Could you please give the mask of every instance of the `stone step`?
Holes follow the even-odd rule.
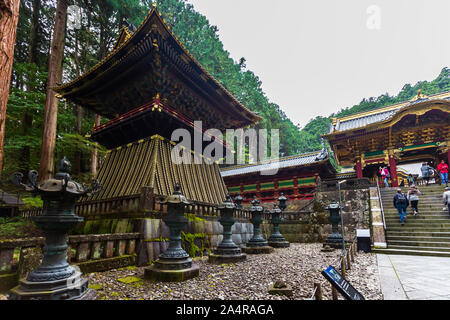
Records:
[[[373,254],[374,253],[383,254],[389,254],[408,255],[429,256],[450,257],[450,252],[436,251],[426,251],[418,250],[410,249],[412,250],[402,249],[392,249],[388,248],[386,249],[372,249]]]
[[[418,189],[422,190],[443,190],[445,187],[445,185],[433,184],[434,185],[422,186],[417,186]],[[396,192],[396,189],[399,187],[394,187],[390,188],[382,188],[379,190],[383,193],[390,192]],[[410,188],[408,187],[401,187],[403,191],[404,190],[408,190]]]
[[[432,201],[427,201],[419,200],[419,206],[426,206],[431,208],[436,207],[442,207],[444,206],[442,198],[437,199]],[[391,207],[394,208],[393,202],[391,198],[387,201],[383,200],[383,207],[387,208]]]
[[[450,231],[446,232],[436,231],[412,231],[406,230],[402,229],[404,230],[394,231],[390,230],[386,233],[390,236],[413,236],[424,237],[422,236],[431,237],[450,237]]]
[[[434,194],[424,195],[419,196],[419,201],[423,201],[430,202],[440,200],[442,200],[443,194],[444,193],[438,193]],[[381,198],[384,204],[385,203],[390,201],[392,203],[394,195],[390,195],[388,196],[382,196]]]
[[[450,244],[450,237],[430,237],[410,236],[393,236],[387,235],[386,237],[388,241],[389,244],[391,240],[392,241],[406,241],[425,242],[449,242]]]
[[[427,221],[431,219],[450,219],[450,216],[447,214],[435,214],[419,213],[419,214],[415,216],[410,212],[407,213],[407,218],[412,220],[410,221],[419,220],[427,220]],[[385,220],[392,220],[399,219],[399,217],[398,213],[396,214],[385,214]]]
[[[446,189],[441,189],[443,190],[429,191],[425,191],[421,190],[421,195],[420,193],[419,198],[424,197],[431,197],[442,196],[442,195],[445,190]],[[394,192],[390,193],[382,193],[381,196],[383,198],[391,198],[398,192]],[[404,190],[403,193],[407,194],[408,190]]]
[[[424,212],[429,212],[431,213],[436,212],[440,212],[444,213],[444,212],[448,213],[448,208],[443,206],[443,205],[430,208],[428,207],[423,206],[419,204],[418,207],[418,209]],[[398,212],[397,209],[392,207],[384,206],[384,213],[393,213]],[[408,205],[407,210],[412,210],[412,207]]]
[[[412,224],[439,224],[450,223],[450,219],[449,217],[443,218],[442,219],[430,217],[423,219],[413,219],[417,217],[415,217],[411,215],[407,215],[407,222],[409,222]],[[388,217],[390,218],[385,217],[385,220],[387,224],[390,222],[400,221],[400,220],[399,216],[398,216],[394,218]]]
[[[419,223],[407,221],[404,226],[401,226],[399,218],[397,222],[389,222],[391,223],[386,222],[386,225],[387,229],[394,228],[402,228],[406,229],[410,227],[411,228],[435,228],[433,229],[440,228],[450,228],[450,223]]]
[[[389,240],[389,247],[393,246],[391,245],[400,246],[421,247],[425,247],[444,248],[448,248],[450,251],[450,242],[442,242],[422,241],[423,242],[417,241],[395,241],[391,240],[390,242]]]
[[[387,226],[386,231],[387,233],[392,232],[442,232],[449,232],[450,234],[450,228],[442,228],[438,227],[434,228],[429,228],[428,225],[424,227],[421,227],[409,226],[405,224],[404,226],[391,227]]]
[[[435,251],[446,252],[450,252],[450,248],[436,247],[427,247],[423,246],[417,247],[419,246],[397,245],[389,245],[388,249],[408,250],[428,251]]]

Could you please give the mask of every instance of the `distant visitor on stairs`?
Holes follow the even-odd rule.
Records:
[[[407,196],[403,193],[401,188],[398,188],[396,193],[393,198],[393,204],[394,206],[398,211],[400,218],[401,223],[403,226],[407,218],[407,212],[406,210],[408,206],[408,203]]]
[[[413,215],[416,216],[418,215],[418,209],[419,195],[421,195],[421,193],[419,189],[413,184],[412,184],[410,189],[407,194],[408,199],[411,204],[412,212]]]
[[[450,215],[450,187],[446,187],[444,193],[443,192],[443,197],[444,205],[446,205],[449,213]],[[445,211],[445,206],[444,209]]]
[[[441,184],[444,185],[448,186],[448,166],[443,159],[442,161],[441,159],[441,163],[438,165],[437,169],[440,174],[441,178]]]

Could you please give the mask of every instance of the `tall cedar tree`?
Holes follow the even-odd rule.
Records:
[[[52,89],[56,84],[61,82],[62,74],[62,65],[64,49],[67,10],[68,6],[67,0],[58,0],[53,34],[49,64],[46,94],[46,101],[44,113],[44,125],[42,137],[42,142],[40,162],[39,177],[40,181],[50,178],[54,171],[54,154],[56,138],[58,103],[55,93]]]
[[[7,104],[9,96],[11,79],[11,75],[14,58],[14,51],[16,36],[20,2],[19,0],[0,0],[0,176],[3,165],[3,149],[5,130]]]

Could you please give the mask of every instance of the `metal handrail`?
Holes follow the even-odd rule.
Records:
[[[384,230],[386,230],[386,225],[384,213],[383,204],[381,195],[381,191],[379,185],[378,177],[377,175],[376,180],[377,190],[378,196],[380,203],[380,207],[383,223]]]

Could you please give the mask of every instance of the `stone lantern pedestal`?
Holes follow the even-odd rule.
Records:
[[[253,225],[253,237],[248,241],[246,245],[242,250],[244,252],[248,254],[259,254],[270,253],[274,251],[274,248],[268,245],[268,243],[261,234],[260,225],[262,222],[262,217],[263,207],[259,205],[260,203],[256,196],[252,202],[252,206],[249,210],[251,213],[252,218],[250,220]]]
[[[341,221],[340,211],[341,209],[340,205],[334,201],[331,202],[329,206],[324,209],[329,210],[330,214],[328,220],[332,225],[332,233],[330,233],[324,244],[324,248],[342,248],[343,243],[343,239],[342,235],[339,231],[339,224]]]
[[[233,218],[233,214],[236,208],[234,203],[233,203],[229,194],[227,194],[227,197],[224,203],[221,204],[218,208],[220,211],[220,216],[221,216],[219,221],[223,227],[223,240],[208,258],[210,263],[216,264],[229,263],[233,263],[242,261],[246,260],[246,255],[242,253],[240,248],[232,241],[232,234],[231,230],[234,223],[235,223],[235,219]]]
[[[15,184],[25,186],[26,190],[39,193],[44,203],[42,215],[32,218],[35,223],[43,232],[45,236],[45,245],[43,251],[43,260],[40,266],[31,272],[26,279],[21,279],[18,286],[9,291],[9,299],[14,300],[87,300],[96,299],[97,295],[95,291],[88,288],[88,279],[82,277],[80,270],[76,267],[69,265],[66,258],[68,232],[84,219],[75,215],[74,210],[76,200],[80,197],[98,189],[99,185],[95,184],[94,188],[88,189],[72,180],[67,172],[60,172],[56,174],[54,179],[49,179],[36,186],[37,171],[31,171],[29,175],[29,185],[22,184],[22,174],[18,173],[13,175],[12,179]],[[60,170],[70,171],[70,163],[64,158],[59,166]]]
[[[272,218],[271,222],[273,226],[273,232],[269,238],[268,240],[268,244],[272,247],[277,248],[285,248],[290,246],[290,244],[283,236],[280,232],[279,228],[279,224],[281,221],[281,215],[282,211],[278,208],[276,204],[275,203],[274,208],[275,209],[270,210],[270,215],[271,213]]]
[[[199,275],[199,266],[193,263],[192,260],[181,245],[181,229],[188,223],[188,219],[184,215],[185,206],[189,203],[185,197],[181,192],[181,186],[177,184],[173,193],[162,203],[166,203],[168,207],[167,209],[168,213],[163,219],[164,222],[168,227],[170,231],[170,241],[168,249],[163,253],[159,255],[159,259],[151,266],[144,269],[144,277],[149,280],[167,282],[178,282],[190,279]]]

